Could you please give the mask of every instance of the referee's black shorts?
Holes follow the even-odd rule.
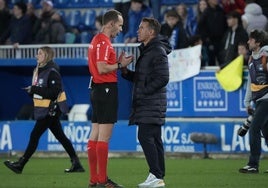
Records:
[[[90,97],[90,98],[92,106],[92,117],[91,119],[92,123],[107,124],[113,123],[117,122],[118,104],[118,92],[117,83],[108,83],[94,84],[93,82]]]

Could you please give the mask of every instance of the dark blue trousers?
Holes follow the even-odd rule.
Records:
[[[258,167],[259,165],[259,161],[261,153],[261,132],[266,142],[267,145],[268,143],[268,100],[261,100],[256,103],[256,109],[254,113],[254,117],[251,124],[249,131],[250,141],[250,155],[248,164],[249,166]]]
[[[162,179],[165,175],[165,167],[164,150],[163,143],[161,137],[161,127],[160,125],[148,124],[142,124],[138,126],[138,138],[146,158],[147,163],[149,167],[149,172],[155,175],[158,179]]]

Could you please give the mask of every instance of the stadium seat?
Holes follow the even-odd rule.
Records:
[[[94,9],[93,9],[89,9],[87,10],[82,14],[81,19],[81,23],[80,23],[82,28],[80,29],[83,30],[91,30],[95,29],[96,12]]]
[[[27,4],[28,3],[32,3],[32,4],[35,8],[40,6],[40,4],[41,0],[23,0],[23,2]],[[15,0],[11,0],[13,1]]]
[[[62,10],[59,10],[57,11],[61,17],[61,18],[65,25],[66,23],[66,18],[65,11],[61,9]]]
[[[66,33],[65,34],[65,43],[67,44],[71,44],[75,43],[76,37],[74,33],[68,32]]]
[[[87,113],[90,107],[90,105],[88,104],[74,104],[69,113],[68,114],[68,121],[88,121],[88,115]]]
[[[122,32],[121,32],[111,41],[114,43],[124,43],[124,37]]]
[[[83,43],[87,44],[90,43],[90,42],[92,38],[92,37],[91,33],[85,31],[81,33],[80,36],[80,42]]]
[[[69,0],[69,2],[68,7],[71,8],[84,8],[84,0]]]
[[[164,0],[163,2],[162,0],[162,5],[177,5],[183,2],[183,0]]]
[[[14,4],[21,1],[22,0],[11,0],[7,1],[9,3],[7,3],[11,9],[12,7],[13,9]]]
[[[185,4],[197,4],[199,0],[183,0],[182,2]]]
[[[80,0],[83,1],[83,5],[84,7],[82,8],[98,8],[99,6],[98,0]]]
[[[67,26],[75,28],[78,28],[80,24],[81,20],[81,14],[80,10],[74,9],[73,9],[68,13],[70,14],[66,15],[66,22]]]
[[[69,0],[53,0],[54,6],[56,8],[67,8],[69,3]]]
[[[111,0],[99,0],[98,3],[99,3],[99,7],[114,7],[113,1]]]
[[[162,5],[178,5],[182,3],[187,4],[197,4],[199,0],[163,0],[162,3]]]

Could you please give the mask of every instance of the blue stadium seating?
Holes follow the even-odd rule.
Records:
[[[198,3],[199,0],[163,0],[162,3],[162,5],[177,5],[182,3],[187,4],[194,4]]]
[[[94,8],[98,8],[99,6],[98,0],[82,0],[83,2],[83,7],[86,8],[90,8],[90,7]]]
[[[95,29],[95,25],[96,13],[95,9],[88,9],[82,14],[81,18],[81,22],[80,23],[82,28],[80,29],[83,30],[88,30],[88,29],[90,30]]]
[[[25,4],[29,3],[32,3],[35,8],[42,6],[40,4],[41,0],[23,0],[23,2],[27,3]]]
[[[22,1],[20,0],[8,0],[7,3],[7,5],[11,8],[13,8],[13,5],[16,3]]]
[[[83,8],[84,2],[84,0],[69,0],[68,8]]]
[[[54,7],[59,8],[67,8],[68,5],[70,0],[53,0],[54,6]]]
[[[183,0],[181,1],[185,4],[196,4],[200,1],[198,0]]]
[[[66,34],[65,32],[65,43],[67,44],[71,44],[75,43],[76,37],[74,33],[67,32]]]
[[[100,0],[98,1],[99,7],[114,7],[113,1],[111,0]]]
[[[88,42],[89,44],[92,38],[93,37],[91,33],[84,31],[85,32],[81,32],[80,37],[80,42],[82,43],[86,43],[87,44]]]
[[[65,22],[66,17],[65,19],[66,15],[66,14],[64,10],[61,9],[57,11],[60,15]]]
[[[80,10],[75,9],[71,9],[73,10],[70,10],[69,14],[66,15],[66,22],[67,26],[75,28],[78,28],[80,26],[81,18],[81,14]]]
[[[112,8],[114,5],[112,0],[52,0],[54,4],[54,8],[59,9],[63,8],[61,9],[70,8],[70,9],[77,8]],[[165,6],[173,5],[177,5],[181,3],[190,4],[197,4],[199,0],[162,0],[162,5],[167,5]],[[43,0],[7,0],[7,5],[8,3],[9,8],[13,8],[13,6],[16,2],[23,1],[27,3],[27,2],[31,2],[34,4],[35,8],[39,8],[41,7],[40,2]]]
[[[162,3],[162,5],[174,5],[179,4],[183,1],[181,0],[163,0]]]

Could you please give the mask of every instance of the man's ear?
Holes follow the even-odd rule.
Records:
[[[155,31],[152,29],[149,30],[150,36],[154,36],[155,35]]]

